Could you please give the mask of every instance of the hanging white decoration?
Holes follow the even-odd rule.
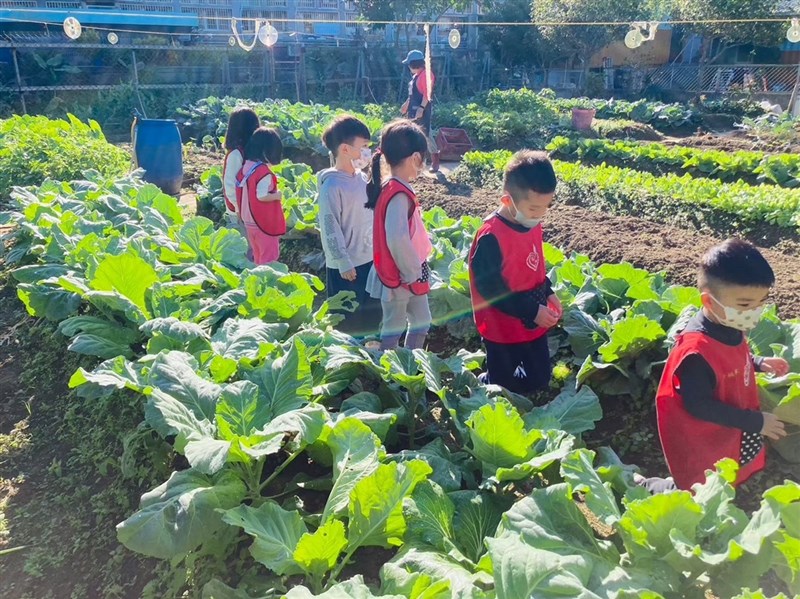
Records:
[[[119,42],[119,38],[117,34],[116,33],[112,31],[113,32],[109,32],[107,36],[107,40],[110,44],[115,45]]]
[[[228,42],[231,47],[235,46],[237,42],[236,38],[234,36],[230,36]]]
[[[249,52],[254,48],[258,40],[262,22],[261,20],[255,20],[255,26],[254,37],[252,43],[248,44],[243,43],[240,37],[237,24],[238,24],[238,19],[232,17],[231,24],[232,31],[236,43],[243,49]]]
[[[659,23],[654,21],[649,23],[644,23],[643,26],[648,28],[648,34],[644,41],[652,41],[655,39],[659,24]]]
[[[461,35],[458,29],[453,28],[450,32],[448,36],[448,42],[451,48],[456,49],[460,46],[461,40]]]
[[[77,18],[70,16],[65,19],[63,23],[63,28],[64,32],[69,38],[74,40],[79,38],[82,33],[82,27],[80,23]]]
[[[787,32],[786,37],[789,42],[794,43],[800,42],[800,19],[796,18],[791,18],[791,25]]]
[[[426,98],[429,104],[432,96],[432,70],[431,59],[430,36],[430,24],[424,24],[425,42],[425,70],[426,92]]]
[[[635,27],[628,32],[625,37],[624,40],[625,45],[630,49],[635,49],[640,47],[644,41],[644,37],[638,27]]]
[[[624,39],[625,45],[630,49],[634,49],[639,48],[645,42],[654,40],[660,23],[656,21],[651,22],[639,21],[631,23],[631,29],[626,35]]]
[[[273,47],[277,41],[279,36],[279,32],[273,25],[268,22],[264,26],[263,25],[258,33],[258,39],[265,47]]]

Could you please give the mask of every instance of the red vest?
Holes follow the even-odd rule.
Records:
[[[257,193],[258,184],[264,177],[272,177],[271,188],[277,190],[277,179],[267,164],[259,162],[256,167],[246,174],[243,169],[236,175],[237,185],[236,189],[238,213],[242,214],[243,191],[242,182],[247,176],[248,199],[250,211],[257,226],[264,233],[271,236],[280,236],[285,234],[287,229],[286,221],[280,201],[263,202],[258,200]]]
[[[697,419],[689,414],[684,407],[683,400],[678,391],[680,384],[676,371],[687,356],[697,354],[703,357],[713,370],[716,380],[713,399],[742,409],[759,410],[759,401],[752,356],[746,339],[734,347],[721,343],[701,332],[689,332],[679,336],[667,360],[656,396],[656,406],[659,435],[667,464],[677,486],[688,491],[694,483],[703,483],[706,479],[705,470],[713,470],[716,462],[724,458],[731,458],[739,462],[743,431]],[[765,467],[765,451],[763,447],[759,454],[750,462],[740,468],[735,485],[739,484]]]
[[[530,342],[545,335],[548,329],[540,327],[531,330],[525,326],[520,319],[509,315],[497,309],[481,296],[474,283],[475,277],[472,267],[473,256],[480,238],[488,234],[494,235],[499,244],[503,262],[499,267],[503,278],[512,292],[524,292],[538,287],[546,281],[546,269],[543,251],[542,230],[540,224],[524,232],[516,230],[504,222],[496,213],[486,219],[476,234],[469,257],[471,297],[475,322],[480,335],[488,341],[507,344]]]
[[[236,207],[233,202],[237,198],[228,198],[225,192],[225,187],[224,185],[225,177],[228,165],[228,159],[230,155],[233,151],[239,151],[244,160],[244,150],[241,146],[232,150],[230,150],[226,155],[223,164],[222,181],[223,179],[223,195],[226,207],[229,212],[236,212]],[[237,196],[238,199],[238,193]]]
[[[373,237],[373,260],[377,275],[384,286],[394,289],[402,286],[408,289],[415,295],[423,295],[428,293],[430,289],[429,281],[421,282],[417,281],[410,284],[402,283],[399,270],[389,249],[386,237],[385,224],[387,211],[390,200],[395,196],[401,193],[406,195],[412,200],[412,206],[408,213],[409,235],[411,235],[411,224],[416,211],[420,210],[416,196],[412,190],[396,179],[390,179],[382,188],[374,210]]]

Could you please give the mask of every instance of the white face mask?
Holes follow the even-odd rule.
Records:
[[[526,217],[517,209],[512,200],[510,205],[514,205],[514,212],[513,217],[516,222],[526,228],[530,229],[540,224],[541,219],[534,218],[530,218]]]
[[[353,167],[357,170],[363,170],[369,166],[371,162],[372,158],[372,153],[370,149],[366,147],[362,147],[360,151],[360,157],[351,161]]]
[[[712,300],[724,310],[724,318],[717,317],[723,325],[745,332],[754,328],[758,323],[761,318],[763,311],[763,305],[750,310],[741,310],[726,306],[716,299],[713,295],[709,294]]]

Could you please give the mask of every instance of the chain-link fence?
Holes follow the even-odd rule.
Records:
[[[210,95],[232,95],[262,99],[268,97],[321,102],[401,102],[407,93],[408,69],[400,63],[406,52],[398,46],[369,47],[352,45],[325,46],[297,43],[246,52],[237,47],[195,46],[107,45],[98,43],[0,42],[0,115],[21,112],[53,114],[65,107],[80,116],[99,120],[111,130],[128,122],[131,108],[144,109],[151,117],[169,117],[182,102]],[[444,99],[471,96],[480,88],[482,72],[474,67],[481,61],[473,50],[434,52],[434,70],[437,77],[437,97]]]
[[[329,45],[294,43],[246,52],[237,47],[190,45],[111,45],[84,38],[80,44],[33,41],[0,42],[0,116],[23,112],[62,115],[67,111],[102,122],[112,137],[127,133],[132,108],[137,108],[152,117],[168,118],[183,104],[210,95],[233,95],[259,100],[267,97],[326,103],[402,102],[407,92],[408,69],[400,63],[406,49],[396,45],[354,44]],[[548,69],[509,69],[493,61],[488,53],[467,49],[434,51],[434,71],[437,77],[436,96],[441,100],[469,98],[481,90],[496,88],[551,88],[564,95],[640,97],[643,91],[670,99],[685,99],[699,95],[748,94],[787,106],[798,77],[798,65],[750,65],[728,66],[669,65],[653,69],[622,68],[594,70],[554,68]]]
[[[746,93],[756,97],[768,98],[785,106],[787,104],[798,79],[798,69],[800,65],[721,65],[717,66],[699,65],[667,65],[654,70],[647,75],[647,83],[655,88],[697,95],[701,94],[720,95],[736,93]]]

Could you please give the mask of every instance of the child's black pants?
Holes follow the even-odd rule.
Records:
[[[487,374],[485,383],[496,384],[504,387],[510,391],[522,394],[534,392],[548,388],[551,376],[551,367],[547,336],[545,335],[535,340],[527,343],[504,344],[483,340],[486,350],[486,357]]]

